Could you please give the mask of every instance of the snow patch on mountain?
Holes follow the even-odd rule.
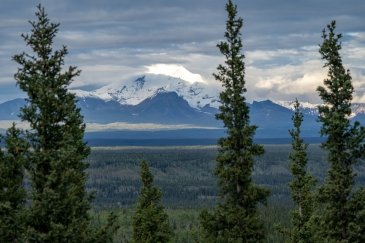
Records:
[[[300,108],[301,112],[307,115],[318,115],[318,108],[319,104],[315,104],[307,102],[300,102]],[[281,106],[294,111],[294,105],[295,101],[272,101],[275,103]]]
[[[294,105],[295,101],[272,101],[275,103],[286,108],[291,109],[289,110],[294,110]],[[318,104],[315,104],[307,102],[300,102],[300,108],[314,109],[318,109]]]
[[[300,109],[301,109],[303,113],[308,114],[314,115],[318,115],[318,106],[320,106],[320,104],[315,104],[307,102],[300,102]],[[353,103],[351,106],[352,113],[351,114],[348,118],[353,118],[359,114],[365,114],[365,104],[363,103]],[[289,109],[294,110],[294,101],[274,101],[274,103]]]
[[[83,98],[87,97],[98,98],[107,101],[113,100],[118,102],[123,105],[136,105],[144,100],[161,92],[176,92],[181,97],[187,101],[191,107],[200,109],[206,106],[217,108],[219,107],[219,91],[216,86],[209,85],[208,83],[197,82],[191,83],[183,79],[159,74],[145,74],[133,79],[128,80],[124,82],[110,84],[93,91],[72,90],[78,97]]]
[[[353,103],[351,109],[352,111],[351,118],[354,117],[359,114],[365,114],[365,104],[363,103]]]

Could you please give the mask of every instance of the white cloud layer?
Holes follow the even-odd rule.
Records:
[[[200,129],[198,128],[205,129],[218,129],[214,127],[207,127],[197,126],[186,124],[170,125],[151,123],[134,123],[116,122],[114,123],[103,124],[95,123],[87,123],[86,130],[87,131],[89,132],[106,131],[130,130],[135,131],[154,131],[169,130],[190,129]]]
[[[86,123],[86,132],[90,132],[113,131],[157,131],[170,130],[191,129],[218,129],[215,127],[208,127],[198,126],[186,124],[171,125],[151,123],[135,123],[118,122],[103,124],[97,123]],[[15,123],[17,128],[22,129],[30,129],[29,123],[25,122],[22,122],[18,120],[0,120],[0,128],[5,130],[12,126],[13,123]]]
[[[182,79],[191,83],[199,82],[201,83],[205,83],[205,82],[200,74],[195,74],[191,72],[184,67],[180,65],[170,64],[155,64],[147,67],[148,70],[147,73],[155,74],[159,75],[160,74]]]

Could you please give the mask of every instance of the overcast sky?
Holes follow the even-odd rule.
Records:
[[[119,82],[144,73],[153,65],[158,64],[181,65],[194,74],[200,74],[205,81],[210,83],[214,82],[212,75],[218,64],[224,61],[215,45],[223,39],[226,16],[224,0],[62,0],[0,0],[0,102],[22,95],[12,79],[17,67],[10,57],[23,51],[30,52],[20,35],[30,31],[29,20],[35,20],[36,5],[41,2],[52,21],[61,23],[55,47],[66,44],[70,52],[66,60],[68,65],[78,66],[83,72],[71,86],[75,88],[91,89],[115,82]],[[346,68],[350,69],[356,90],[355,101],[365,101],[365,1],[357,0],[254,0],[237,0],[239,15],[245,20],[242,32],[246,66],[247,96],[249,100],[292,100],[297,97],[302,101],[319,102],[316,87],[321,84],[326,73],[318,51],[322,29],[333,19],[337,20],[338,31],[344,34],[342,54]]]

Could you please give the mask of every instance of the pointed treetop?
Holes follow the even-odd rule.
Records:
[[[153,181],[153,176],[150,171],[147,163],[144,159],[141,163],[141,177],[143,185],[147,186],[145,187],[150,187],[152,185]]]
[[[39,58],[48,59],[52,52],[52,48],[53,40],[57,33],[60,23],[51,23],[49,18],[41,4],[37,6],[38,11],[35,14],[38,20],[34,21],[29,21],[33,28],[30,35],[28,34],[22,34],[22,36],[28,45],[37,53]],[[39,39],[43,39],[43,42],[39,43]]]

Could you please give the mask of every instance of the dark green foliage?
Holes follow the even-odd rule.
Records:
[[[139,172],[140,168],[138,161],[144,160],[149,161],[149,165],[154,171],[155,178],[154,182],[163,192],[163,204],[169,207],[195,207],[205,205],[213,205],[215,202],[215,197],[217,193],[216,180],[211,172],[214,167],[214,162],[217,152],[216,147],[170,147],[138,148],[124,148],[106,149],[93,149],[88,159],[90,166],[88,170],[89,177],[88,184],[88,189],[97,191],[94,203],[94,207],[116,207],[133,205],[136,201],[141,184]]]
[[[132,147],[94,148],[88,160],[90,164],[88,171],[89,177],[89,190],[97,190],[96,199],[94,204],[97,210],[117,208],[118,224],[121,226],[115,237],[115,242],[125,242],[132,237],[132,223],[133,204],[136,200],[140,187],[139,164],[135,161],[147,160],[154,175],[154,184],[164,192],[163,201],[174,235],[171,242],[195,242],[194,231],[200,238],[198,215],[203,208],[209,208],[216,199],[217,187],[215,177],[210,171],[215,165],[215,160],[217,153],[217,148],[212,146],[190,146],[188,147]],[[265,154],[257,158],[254,168],[253,181],[268,188],[272,191],[271,195],[268,199],[268,206],[259,206],[259,215],[265,225],[265,242],[285,242],[285,237],[275,230],[274,225],[279,224],[287,228],[292,226],[289,211],[295,207],[292,202],[288,184],[292,179],[288,164],[288,157],[293,147],[288,144],[265,145]],[[316,144],[310,144],[307,149],[308,159],[307,170],[321,182],[328,168],[326,161],[327,154]],[[365,166],[360,164],[354,168],[357,175],[356,180],[361,185],[365,185]],[[93,219],[93,227],[98,228],[106,222],[108,213],[104,210],[102,219],[97,218]],[[359,223],[364,216],[360,214],[356,217]]]
[[[12,58],[21,66],[15,76],[18,85],[28,96],[26,106],[21,109],[20,117],[24,121],[28,122],[31,128],[28,139],[30,140],[29,161],[28,168],[32,187],[31,202],[27,224],[27,242],[87,242],[95,237],[89,229],[90,219],[88,213],[90,206],[90,197],[85,189],[87,164],[83,161],[89,154],[89,149],[83,141],[85,126],[80,111],[76,106],[75,95],[68,91],[68,86],[81,72],[75,67],[64,68],[64,59],[68,52],[65,46],[55,52],[52,47],[56,35],[58,31],[59,24],[51,23],[43,8],[39,5],[36,13],[37,21],[30,21],[32,29],[30,34],[22,35],[26,43],[32,50],[32,54],[23,53]]]
[[[315,184],[315,180],[307,171],[306,167],[308,162],[307,151],[308,145],[304,143],[303,139],[301,137],[301,125],[303,121],[303,115],[299,110],[300,104],[297,99],[294,105],[295,112],[292,118],[294,127],[293,129],[289,131],[292,138],[292,151],[289,157],[290,161],[290,168],[293,178],[289,185],[291,190],[292,197],[295,207],[291,212],[292,226],[289,233],[290,242],[297,243],[313,242],[310,224],[310,220],[314,210],[313,188]]]
[[[133,217],[133,242],[137,243],[141,242],[150,243],[160,242],[161,243],[170,241],[171,235],[171,231],[167,214],[164,211],[164,209],[160,202],[162,194],[160,189],[154,187],[153,182],[153,176],[150,171],[148,165],[146,161],[141,161],[141,171],[140,173],[142,182],[142,186],[139,197],[137,203],[135,215]]]
[[[318,87],[319,94],[323,101],[323,105],[319,106],[319,119],[322,124],[321,134],[327,137],[327,141],[322,144],[323,148],[328,151],[328,160],[330,167],[324,185],[320,188],[319,195],[319,201],[324,204],[320,214],[318,231],[324,242],[364,242],[365,234],[363,233],[365,228],[364,213],[364,190],[361,189],[354,193],[354,183],[355,175],[353,167],[360,159],[364,158],[365,152],[365,148],[363,142],[365,135],[365,129],[357,122],[351,124],[349,117],[351,114],[351,105],[353,90],[351,79],[350,72],[343,67],[342,60],[339,52],[341,48],[341,39],[342,35],[335,33],[336,24],[333,20],[323,32],[323,42],[320,47],[319,51],[325,61],[324,67],[328,68],[328,78],[324,80],[324,87]]]
[[[258,218],[257,209],[257,204],[265,202],[269,192],[253,183],[251,176],[253,169],[254,161],[254,157],[263,154],[264,150],[262,146],[253,143],[253,137],[255,133],[256,127],[249,124],[249,109],[245,101],[244,93],[246,92],[244,75],[245,73],[245,68],[243,60],[241,35],[240,31],[243,24],[243,20],[237,17],[237,7],[229,0],[226,5],[226,9],[228,13],[228,19],[226,23],[226,41],[217,45],[220,51],[226,58],[225,65],[218,65],[219,74],[214,74],[215,79],[223,83],[224,90],[220,95],[221,103],[220,112],[216,117],[223,121],[227,131],[227,138],[222,138],[219,142],[219,151],[215,173],[218,178],[220,189],[221,201],[217,207],[211,212],[204,212],[202,215],[202,223],[204,234],[207,242],[261,242],[264,238],[263,222]]]
[[[212,172],[216,164],[217,146],[190,146],[188,147],[138,147],[94,148],[87,160],[90,165],[87,171],[89,176],[87,186],[90,191],[97,191],[93,205],[98,209],[116,207],[129,207],[135,203],[141,184],[139,173],[140,165],[137,161],[146,160],[153,169],[155,177],[154,184],[164,192],[163,203],[166,207],[183,208],[209,207],[216,204],[218,191],[216,178]],[[270,204],[276,202],[291,206],[290,192],[288,184],[292,178],[288,163],[288,156],[292,149],[287,143],[279,145],[265,145],[265,154],[257,158],[254,168],[253,181],[268,188],[272,191],[269,201]],[[321,180],[324,176],[327,169],[326,155],[319,145],[308,145],[308,170],[317,178]],[[365,180],[364,167],[356,168],[359,180],[364,186]]]
[[[173,234],[169,242],[178,243],[187,243],[198,242],[199,236],[196,226],[199,224],[199,217],[200,209],[180,208],[177,209],[166,209],[165,211],[168,215],[171,227]],[[118,225],[122,225],[116,234],[114,242],[121,243],[130,242],[129,239],[131,239],[133,231],[131,221],[133,217],[135,210],[132,208],[116,208],[112,210],[114,214],[118,216]],[[107,220],[108,215],[111,210],[101,210],[103,211],[93,211],[92,214],[94,219],[93,224],[97,227],[104,224]]]
[[[24,206],[26,198],[26,193],[23,185],[24,181],[24,168],[26,160],[25,154],[28,148],[28,144],[23,138],[22,132],[15,128],[15,124],[8,130],[5,137],[5,143],[7,151],[4,153],[0,150],[0,242],[13,242],[20,241],[24,231],[23,217],[24,215]]]
[[[118,220],[118,216],[113,213],[115,212],[111,212],[108,216],[106,222],[100,225],[99,224],[97,228],[93,228],[96,230],[93,234],[89,235],[89,239],[86,241],[89,243],[98,243],[113,242],[114,237],[120,226],[117,221]]]
[[[199,222],[199,216],[201,212],[201,208],[174,208],[165,210],[168,215],[169,219],[174,235],[169,242],[178,243],[184,243],[203,242],[198,228]],[[289,215],[286,213],[292,208],[289,206],[281,203],[279,204],[271,204],[266,207],[259,207],[259,213],[261,218],[265,221],[265,225],[267,229],[267,233],[265,242],[272,243],[276,242],[281,243],[285,240],[283,236],[278,234],[273,228],[273,225],[280,223],[286,226],[290,224]],[[111,209],[118,217],[118,225],[121,226],[116,235],[114,242],[119,243],[129,242],[128,239],[132,238],[132,229],[131,220],[135,209],[128,208]],[[96,227],[103,225],[107,222],[108,215],[111,210],[104,210],[100,211],[92,211],[93,219],[93,225]]]

